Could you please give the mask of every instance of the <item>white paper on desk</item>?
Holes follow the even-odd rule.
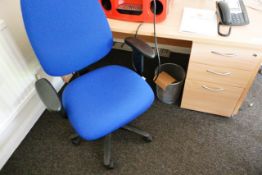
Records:
[[[247,0],[243,2],[245,3],[245,5],[250,8],[257,11],[262,12],[262,0]]]
[[[216,36],[217,34],[217,19],[215,11],[211,10],[204,9],[188,8],[184,8],[184,9],[181,26],[180,27],[180,32],[187,32],[205,35],[212,36]]]

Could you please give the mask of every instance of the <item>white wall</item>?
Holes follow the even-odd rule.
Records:
[[[41,102],[33,86],[30,92],[30,96],[23,106],[24,106],[21,110],[12,121],[6,126],[4,130],[0,132],[0,170],[11,156],[12,154],[19,145],[38,119],[44,110],[44,106]],[[11,34],[14,41],[18,48],[21,52],[23,58],[33,74],[40,74],[40,77],[47,77],[57,90],[58,90],[62,87],[63,83],[62,79],[57,77],[48,77],[41,69],[34,53],[27,38],[22,19],[21,15],[20,4],[20,0],[0,0],[0,19],[4,20],[8,27],[8,29]]]
[[[37,65],[38,63],[27,38],[22,19],[20,7],[20,0],[0,0],[0,19],[3,19],[6,23],[11,33],[22,53],[22,54],[27,62],[31,65]]]

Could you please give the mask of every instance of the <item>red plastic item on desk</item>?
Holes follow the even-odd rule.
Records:
[[[145,22],[153,22],[154,18],[154,1],[152,0],[99,0],[102,6],[107,17],[112,19],[116,19],[128,21]],[[156,0],[156,22],[160,22],[164,20],[165,19],[168,12],[168,6],[169,0]]]

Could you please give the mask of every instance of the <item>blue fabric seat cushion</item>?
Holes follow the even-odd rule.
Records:
[[[129,123],[147,110],[153,102],[154,98],[154,93],[150,87],[139,75],[127,68],[121,66],[111,65],[113,66],[108,66],[97,69],[78,78],[71,82],[64,90],[62,98],[64,108],[72,125],[75,130],[83,139],[90,140],[94,140],[102,137]]]

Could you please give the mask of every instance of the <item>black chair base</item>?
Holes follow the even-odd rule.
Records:
[[[103,163],[105,167],[109,169],[113,169],[114,167],[114,161],[113,163],[111,152],[112,154],[112,143],[111,145],[112,139],[111,140],[112,134],[108,134],[110,135],[105,136],[104,141],[104,158]]]
[[[128,125],[121,128],[122,129],[123,129],[130,132],[137,134],[144,137],[143,138],[143,139],[148,142],[151,142],[153,139],[151,135],[149,133],[139,129],[133,126]]]
[[[82,139],[81,138],[78,134],[72,134],[70,137],[71,143],[76,146],[78,146],[81,142]]]
[[[104,154],[103,163],[105,167],[109,169],[113,169],[114,167],[114,163],[112,159],[112,134],[110,134],[104,137]],[[143,137],[143,139],[147,142],[151,142],[152,140],[152,136],[148,133],[144,131],[129,125],[121,128],[127,131],[132,132],[139,135]],[[76,134],[71,137],[70,137],[72,144],[77,145],[79,145],[81,141],[81,138],[77,135]]]

